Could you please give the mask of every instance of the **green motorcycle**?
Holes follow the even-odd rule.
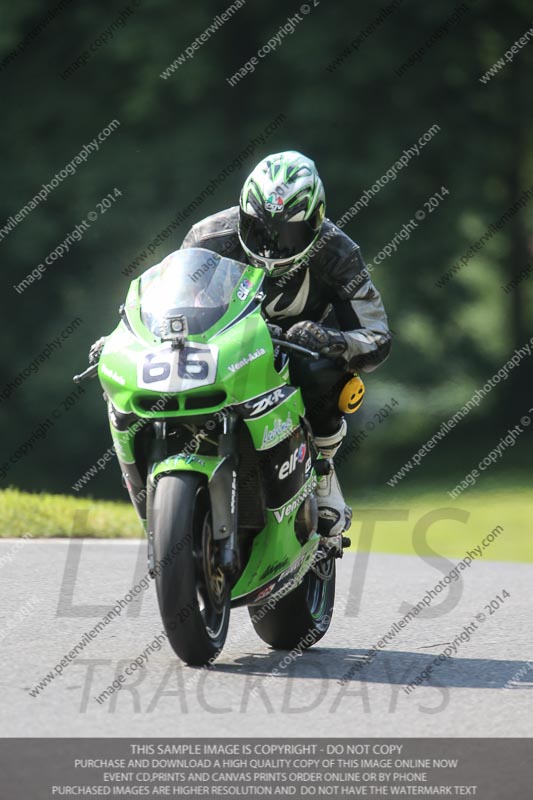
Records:
[[[316,475],[328,473],[329,461],[320,458],[307,422],[300,389],[290,385],[288,355],[290,349],[317,360],[318,354],[275,337],[261,313],[263,271],[199,248],[176,251],[131,283],[118,326],[106,340],[98,362],[74,380],[97,375],[105,392],[112,438],[125,483],[147,536],[149,570],[156,583],[160,612],[170,644],[181,659],[192,666],[210,664],[222,650],[227,634],[231,607],[247,605],[256,634],[273,648],[287,649],[314,644],[326,634],[332,616],[335,591],[335,560],[343,551],[317,533]]]

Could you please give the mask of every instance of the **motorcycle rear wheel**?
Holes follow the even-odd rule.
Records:
[[[274,649],[292,650],[297,647],[308,648],[320,640],[328,630],[333,612],[335,596],[335,558],[317,562],[316,567],[309,570],[299,586],[280,600],[271,609],[268,605],[247,607],[257,635]]]
[[[220,653],[225,643],[230,617],[230,591],[225,575],[216,563],[216,544],[213,538],[212,523],[209,495],[202,476],[189,473],[164,475],[157,483],[154,500],[154,547],[157,596],[162,620],[171,646],[180,659],[192,666],[201,666],[211,663]]]

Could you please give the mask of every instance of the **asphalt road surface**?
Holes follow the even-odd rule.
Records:
[[[153,582],[122,610],[121,614],[87,642],[81,653],[37,693],[34,689],[61,660],[145,574],[143,542],[40,540],[17,545],[13,539],[0,541],[1,736],[383,736],[438,737],[503,736],[533,736],[533,653],[532,620],[533,565],[476,561],[433,600],[431,607],[397,630],[368,664],[361,664],[368,650],[454,566],[441,558],[427,561],[417,557],[371,554],[368,561],[349,552],[338,565],[336,610],[329,630],[321,643],[300,655],[271,651],[255,634],[245,608],[233,611],[226,647],[212,669],[191,669],[181,664],[162,635]],[[455,640],[455,653],[436,664],[426,681],[408,693],[404,690]],[[144,652],[149,661],[126,678],[123,671]],[[115,680],[121,688],[99,703],[96,699]]]

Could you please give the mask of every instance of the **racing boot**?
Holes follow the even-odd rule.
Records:
[[[346,505],[334,468],[333,458],[340,447],[347,430],[346,420],[343,419],[339,430],[328,437],[315,436],[315,443],[322,456],[329,461],[330,469],[328,474],[317,476],[317,488],[316,492],[318,505],[318,533],[324,537],[338,537],[351,526],[352,509]]]

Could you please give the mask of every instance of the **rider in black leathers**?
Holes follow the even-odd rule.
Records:
[[[356,370],[367,372],[376,368],[390,354],[391,338],[381,297],[370,279],[357,244],[325,216],[324,189],[313,162],[295,150],[268,156],[257,165],[244,184],[239,205],[215,214],[193,225],[180,247],[203,247],[230,258],[264,268],[267,276],[263,284],[266,296],[261,307],[267,320],[281,327],[290,341],[321,353],[325,358],[312,365],[308,360],[291,356],[291,380],[300,386],[317,445],[324,456],[332,461],[346,433],[346,422],[338,407],[339,393]],[[351,510],[345,504],[333,467],[330,473],[318,479],[319,533],[326,536],[339,535],[350,526]]]

